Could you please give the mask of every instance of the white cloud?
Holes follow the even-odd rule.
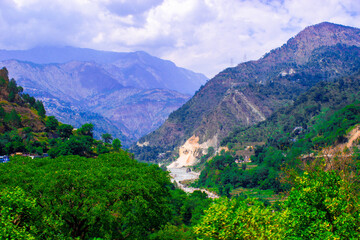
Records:
[[[328,21],[360,28],[360,1],[348,0],[194,0],[43,0],[1,0],[0,5],[0,48],[10,49],[27,48],[39,45],[70,45],[80,47],[87,47],[104,50],[129,51],[143,50],[160,57],[174,61],[177,65],[204,73],[210,77],[229,66],[247,60],[259,58],[266,52],[285,43],[287,39],[294,35],[305,27],[324,21]]]

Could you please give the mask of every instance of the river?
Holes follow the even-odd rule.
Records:
[[[188,172],[187,169],[189,168],[168,168],[168,171],[170,171],[170,175],[177,184],[179,187],[181,189],[186,192],[191,193],[197,190],[207,193],[208,197],[213,198],[218,198],[218,195],[205,189],[191,187],[187,187],[180,183],[180,181],[189,180],[193,180],[198,179],[200,174],[195,172]]]

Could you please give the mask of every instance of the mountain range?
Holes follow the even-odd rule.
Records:
[[[331,81],[342,76],[350,75],[358,72],[360,67],[360,29],[325,22],[306,28],[282,46],[267,53],[259,60],[242,63],[235,67],[226,69],[207,82],[205,86],[201,87],[191,99],[179,109],[173,112],[162,126],[155,131],[141,138],[132,148],[136,156],[142,160],[168,162],[177,161],[171,166],[193,165],[202,155],[206,154],[208,147],[219,147],[220,141],[230,133],[235,127],[250,126],[266,119],[275,111],[281,107],[292,104],[295,98],[319,82],[324,81]]]
[[[169,114],[187,101],[190,97],[207,79],[204,75],[195,73],[185,69],[177,67],[174,63],[154,57],[144,52],[120,53],[68,47],[40,47],[28,50],[0,50],[0,65],[7,68],[11,78],[15,78],[18,83],[24,87],[24,91],[43,101],[48,115],[54,115],[61,121],[78,127],[87,122],[95,124],[95,136],[100,137],[102,133],[109,133],[122,140],[125,146],[147,133],[155,129],[163,123]]]

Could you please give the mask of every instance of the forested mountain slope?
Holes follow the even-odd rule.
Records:
[[[332,168],[338,164],[336,159],[340,159],[345,156],[352,160],[352,155],[356,150],[359,141],[354,134],[345,152],[328,151],[331,149],[337,149],[333,146],[349,143],[349,133],[358,127],[360,122],[360,73],[351,76],[338,79],[333,82],[320,82],[306,92],[300,95],[291,105],[281,108],[275,112],[267,120],[250,127],[238,128],[222,141],[222,145],[226,145],[229,152],[226,156],[218,156],[206,163],[205,168],[200,175],[199,186],[203,186],[221,189],[228,184],[228,190],[240,187],[249,188],[272,189],[278,192],[286,190],[288,186],[280,181],[286,169],[301,169],[303,161],[310,163],[322,157],[329,160],[328,164],[332,163]],[[243,151],[245,146],[250,146],[254,149],[251,154],[251,163],[258,166],[248,170],[241,169],[234,159],[242,161],[246,158]],[[346,167],[347,162],[341,162],[342,167]],[[263,145],[256,145],[263,141]],[[341,150],[345,150],[344,146]]]
[[[205,146],[190,154],[198,158],[207,151],[203,148],[211,146],[217,147],[222,139],[237,126],[249,126],[266,119],[273,112],[283,106],[291,104],[298,95],[321,81],[331,81],[339,77],[357,72],[360,66],[360,29],[343,26],[325,22],[320,24],[308,27],[301,32],[281,47],[272,51],[259,60],[240,64],[236,67],[227,69],[220,73],[212,79],[203,87],[183,106],[178,110],[172,113],[164,124],[157,130],[139,140],[139,145],[144,147],[134,146],[133,151],[144,160],[156,160],[165,155],[165,159],[173,158],[170,154],[157,154],[175,150],[175,156],[179,147],[185,143],[192,136],[199,137],[199,143]],[[190,151],[184,149],[184,153],[189,154]]]
[[[40,132],[45,131],[45,123],[43,119],[46,113],[43,105],[41,101],[36,100],[28,95],[24,95],[20,96],[24,88],[17,86],[16,80],[8,78],[8,70],[4,68],[0,70],[0,134],[2,134],[11,131],[12,129],[25,128],[30,128],[36,132]]]

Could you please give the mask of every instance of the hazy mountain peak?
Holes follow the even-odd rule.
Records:
[[[147,89],[154,88],[171,89],[184,94],[188,94],[192,95],[200,86],[206,82],[207,78],[202,74],[196,73],[189,70],[177,67],[173,62],[153,56],[143,51],[130,52],[126,53],[119,52],[101,51],[86,48],[43,46],[25,50],[0,50],[0,61],[12,59],[29,62],[37,64],[66,64],[70,63],[69,66],[83,65],[85,61],[91,64],[98,64],[97,69],[104,68],[101,71],[103,76],[108,75],[112,78],[117,80],[119,84],[128,87],[134,87]]]
[[[333,46],[337,44],[341,44],[351,46],[360,46],[360,29],[327,22],[323,22],[318,24],[307,27],[296,35],[295,37],[289,39],[285,45],[271,51],[267,54],[259,61],[263,61],[274,64],[290,62],[294,62],[298,64],[302,64],[306,62],[311,55],[314,49],[324,46]]]

